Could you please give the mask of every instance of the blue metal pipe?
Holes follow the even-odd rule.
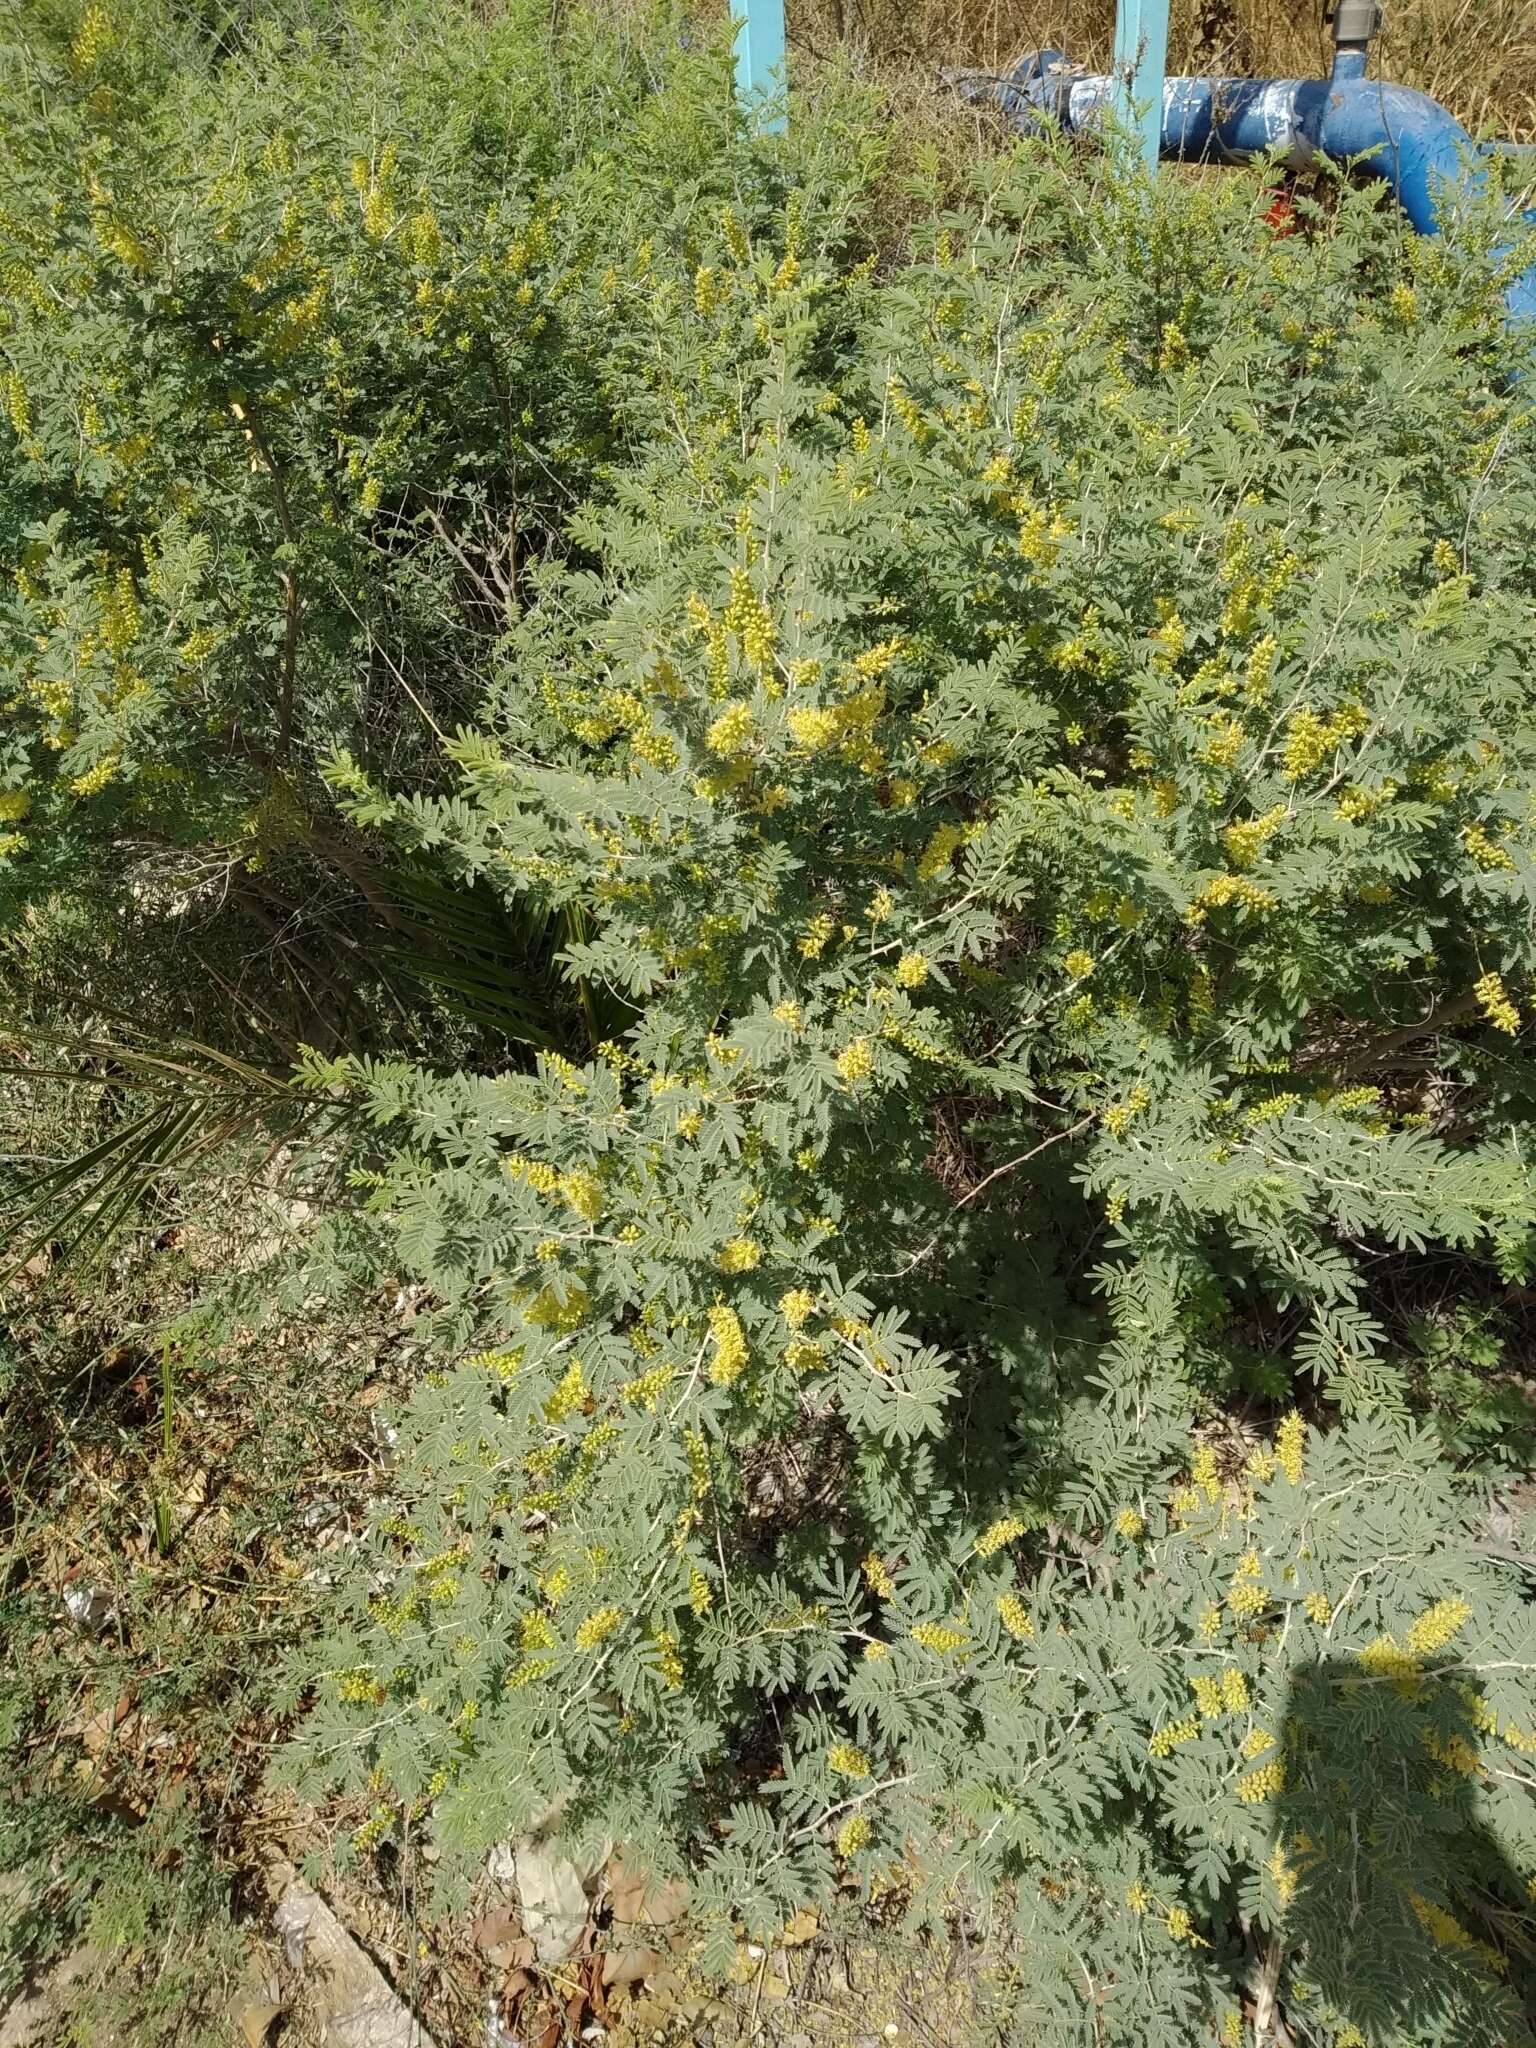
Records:
[[[1485,185],[1476,144],[1459,122],[1432,98],[1411,88],[1363,78],[1364,52],[1341,51],[1332,80],[1167,78],[1164,85],[1160,153],[1164,159],[1204,162],[1238,161],[1274,151],[1296,169],[1322,158],[1355,166],[1385,180],[1418,233],[1439,233],[1456,197]],[[1047,116],[1073,132],[1104,125],[1113,102],[1114,82],[1111,77],[1074,75],[1060,53],[1045,50],[1032,55],[994,90],[1014,122],[1027,129]],[[1511,321],[1536,322],[1536,268],[1535,263],[1508,286],[1505,297]],[[1536,210],[1524,216],[1536,226]]]

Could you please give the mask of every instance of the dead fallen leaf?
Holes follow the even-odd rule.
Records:
[[[519,1895],[522,1925],[535,1943],[539,1961],[549,1967],[562,1961],[577,1945],[587,1922],[589,1907],[576,1866],[545,1843],[519,1843],[515,1849],[515,1879]]]
[[[517,1908],[505,1905],[492,1908],[478,1917],[470,1926],[470,1941],[484,1953],[488,1954],[493,1949],[522,1938],[524,1928]]]
[[[605,1986],[612,1988],[632,1985],[650,1979],[665,1966],[665,1959],[661,1952],[651,1948],[610,1949],[602,1959],[602,1981]]]
[[[242,2039],[249,2048],[265,2048],[275,2021],[281,2016],[283,2008],[278,2003],[254,2002],[243,2006],[237,2017]]]
[[[689,1904],[690,1890],[685,1882],[657,1879],[620,1851],[610,1861],[607,1868],[609,1895],[614,1927],[630,1930],[671,1926],[683,1917]]]

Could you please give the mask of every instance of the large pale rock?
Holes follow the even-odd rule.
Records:
[[[272,1924],[283,1940],[289,1962],[313,1981],[313,1995],[326,2048],[436,2048],[431,2036],[399,1998],[373,1962],[355,1942],[323,1898],[285,1866],[275,1876],[279,1896]]]

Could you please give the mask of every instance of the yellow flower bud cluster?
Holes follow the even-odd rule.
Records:
[[[543,1406],[543,1414],[546,1421],[552,1424],[557,1423],[584,1407],[589,1396],[589,1390],[582,1363],[578,1360],[573,1362]]]
[[[1473,992],[1488,1022],[1506,1035],[1515,1036],[1520,1031],[1521,1019],[1519,1009],[1509,996],[1501,976],[1497,972],[1491,971],[1481,976],[1475,984]]]
[[[382,1704],[387,1695],[384,1688],[368,1668],[359,1667],[335,1674],[337,1697],[344,1702],[376,1705]]]
[[[1012,1592],[1005,1592],[997,1598],[996,1604],[998,1613],[1009,1633],[1019,1640],[1028,1640],[1034,1637],[1035,1629],[1033,1621],[1020,1597]]]
[[[968,1640],[966,1634],[952,1626],[933,1621],[925,1621],[915,1624],[910,1631],[911,1639],[938,1655],[947,1655],[962,1649]]]
[[[738,1317],[730,1307],[717,1303],[708,1312],[709,1325],[715,1344],[715,1353],[709,1368],[709,1378],[715,1385],[729,1385],[739,1377],[749,1358],[748,1346]]]
[[[605,1606],[595,1610],[587,1616],[577,1628],[574,1639],[577,1649],[590,1650],[601,1645],[620,1627],[624,1619],[624,1611],[616,1606]]]
[[[1391,1680],[1398,1689],[1406,1693],[1416,1690],[1421,1668],[1418,1658],[1410,1651],[1399,1645],[1392,1634],[1384,1632],[1358,1652],[1358,1660],[1363,1670],[1372,1676]]]
[[[1277,1795],[1283,1788],[1285,1780],[1284,1764],[1275,1758],[1257,1768],[1238,1781],[1237,1796],[1244,1805],[1258,1804]]]
[[[1506,847],[1493,840],[1481,824],[1473,824],[1465,829],[1462,836],[1469,853],[1478,866],[1489,871],[1512,870],[1515,864]]]
[[[845,1860],[867,1845],[871,1837],[871,1824],[863,1814],[856,1812],[843,1821],[836,1838],[836,1847],[838,1855]]]
[[[960,826],[953,824],[944,824],[936,828],[918,859],[916,866],[917,878],[922,881],[931,881],[948,870],[955,855],[964,843],[966,834]]]
[[[862,1560],[862,1572],[871,1589],[880,1597],[888,1599],[894,1595],[895,1587],[893,1576],[883,1560],[877,1553],[872,1552]]]
[[[995,1520],[977,1539],[974,1547],[977,1555],[983,1557],[990,1557],[1007,1544],[1026,1532],[1028,1524],[1018,1515],[1010,1515]]]
[[[1222,833],[1222,841],[1233,867],[1239,869],[1249,867],[1267,841],[1289,816],[1289,806],[1281,801],[1260,816],[1228,826]]]
[[[596,1222],[601,1215],[604,1205],[604,1193],[602,1184],[595,1173],[586,1168],[576,1168],[560,1176],[558,1186],[561,1196],[576,1213],[588,1222]]]
[[[1245,1712],[1251,1703],[1246,1676],[1234,1666],[1228,1666],[1218,1674],[1195,1675],[1189,1681],[1202,1719],[1215,1720],[1227,1713]]]
[[[1103,1124],[1113,1137],[1121,1137],[1134,1119],[1149,1107],[1152,1099],[1150,1091],[1144,1083],[1137,1083],[1122,1103],[1112,1106],[1103,1112]]]
[[[774,628],[771,616],[745,570],[737,568],[731,571],[731,595],[723,616],[723,623],[727,631],[737,636],[745,662],[760,673],[772,662],[775,640]]]
[[[1306,1426],[1299,1413],[1292,1409],[1283,1420],[1275,1437],[1275,1458],[1279,1468],[1293,1487],[1302,1482]]]
[[[1456,1636],[1470,1618],[1472,1610],[1468,1602],[1458,1597],[1447,1597],[1436,1602],[1412,1624],[1405,1636],[1405,1646],[1414,1657],[1430,1656],[1443,1648]]]
[[[1299,1881],[1299,1871],[1288,1861],[1284,1842],[1277,1839],[1272,1853],[1265,1866],[1275,1885],[1277,1894],[1282,1905],[1288,1905],[1294,1897]]]
[[[1215,875],[1195,896],[1185,914],[1186,922],[1192,925],[1203,924],[1207,910],[1237,905],[1247,911],[1261,911],[1274,908],[1278,900],[1274,894],[1245,876],[1229,873]]]
[[[1150,1737],[1148,1744],[1149,1754],[1155,1758],[1164,1759],[1170,1755],[1175,1747],[1197,1739],[1200,1732],[1200,1723],[1198,1717],[1192,1715],[1177,1721],[1165,1724]]]
[[[831,1746],[827,1754],[828,1768],[836,1774],[856,1779],[867,1778],[871,1772],[871,1765],[867,1754],[856,1745],[846,1742],[838,1742]]]
[[[797,943],[797,948],[802,956],[808,959],[819,958],[835,929],[834,919],[828,913],[819,913],[810,920]]]
[[[839,1079],[846,1088],[855,1089],[873,1073],[874,1062],[869,1039],[864,1036],[857,1036],[835,1057],[834,1066]]]
[[[1249,1550],[1239,1560],[1225,1600],[1229,1609],[1234,1616],[1247,1617],[1260,1612],[1267,1603],[1268,1597],[1262,1584],[1260,1562],[1256,1552]]]
[[[733,704],[712,723],[706,735],[706,744],[712,753],[728,758],[737,757],[747,750],[755,735],[755,718],[751,706],[743,701]]]
[[[657,1668],[667,1690],[680,1690],[685,1676],[678,1637],[672,1631],[660,1630],[653,1639]]]
[[[91,72],[115,43],[115,33],[108,9],[94,0],[83,12],[70,52],[71,66],[78,77]]]
[[[1312,773],[1350,739],[1359,738],[1369,727],[1369,718],[1363,707],[1349,703],[1325,719],[1308,707],[1298,710],[1289,721],[1283,759],[1285,772],[1290,779],[1297,780]]]

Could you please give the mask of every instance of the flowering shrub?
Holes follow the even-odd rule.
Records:
[[[555,1808],[572,1835],[621,1835],[694,1872],[703,1908],[757,1938],[833,1885],[903,1896],[917,1922],[1001,1886],[1029,1951],[1018,2039],[1238,2040],[1283,2004],[1333,2042],[1511,2039],[1508,1928],[1536,1862],[1527,1770],[1536,1654],[1517,1584],[1476,1549],[1464,1495],[1395,1356],[1410,1276],[1428,1245],[1496,1284],[1528,1271],[1533,859],[1528,412],[1501,380],[1498,311],[1478,262],[1434,244],[1402,252],[1362,201],[1320,239],[1273,239],[1253,183],[1163,192],[1152,219],[1039,148],[982,173],[977,197],[888,278],[816,257],[790,205],[755,233],[727,209],[691,280],[655,291],[637,365],[655,438],[572,526],[590,561],[537,572],[475,726],[454,740],[455,796],[394,795],[350,756],[329,771],[355,814],[506,892],[586,914],[567,966],[637,1005],[625,1037],[519,1075],[317,1061],[312,1079],[363,1090],[378,1131],[371,1198],[438,1297],[447,1359],[406,1415],[397,1500],[373,1537],[305,1741],[316,1771],[373,1791],[369,1839],[414,1815],[454,1862]],[[1270,1435],[1251,1419],[1301,1400],[1352,1419],[1318,1436],[1293,1409]]]
[[[537,5],[510,6],[488,27],[459,5],[262,9],[221,45],[148,0],[92,0],[51,34],[41,20],[7,32],[6,75],[29,80],[9,108],[0,190],[5,302],[0,312],[0,534],[8,568],[0,617],[0,914],[57,889],[84,891],[116,877],[125,845],[220,846],[254,873],[275,853],[335,833],[314,764],[329,748],[367,736],[405,775],[430,776],[417,736],[468,715],[488,651],[601,465],[649,424],[626,396],[625,334],[653,276],[646,234],[692,204],[762,206],[769,176],[734,131],[719,41],[686,49],[673,24],[648,41],[584,16],[557,37]],[[823,232],[859,182],[831,121],[802,183]]]

